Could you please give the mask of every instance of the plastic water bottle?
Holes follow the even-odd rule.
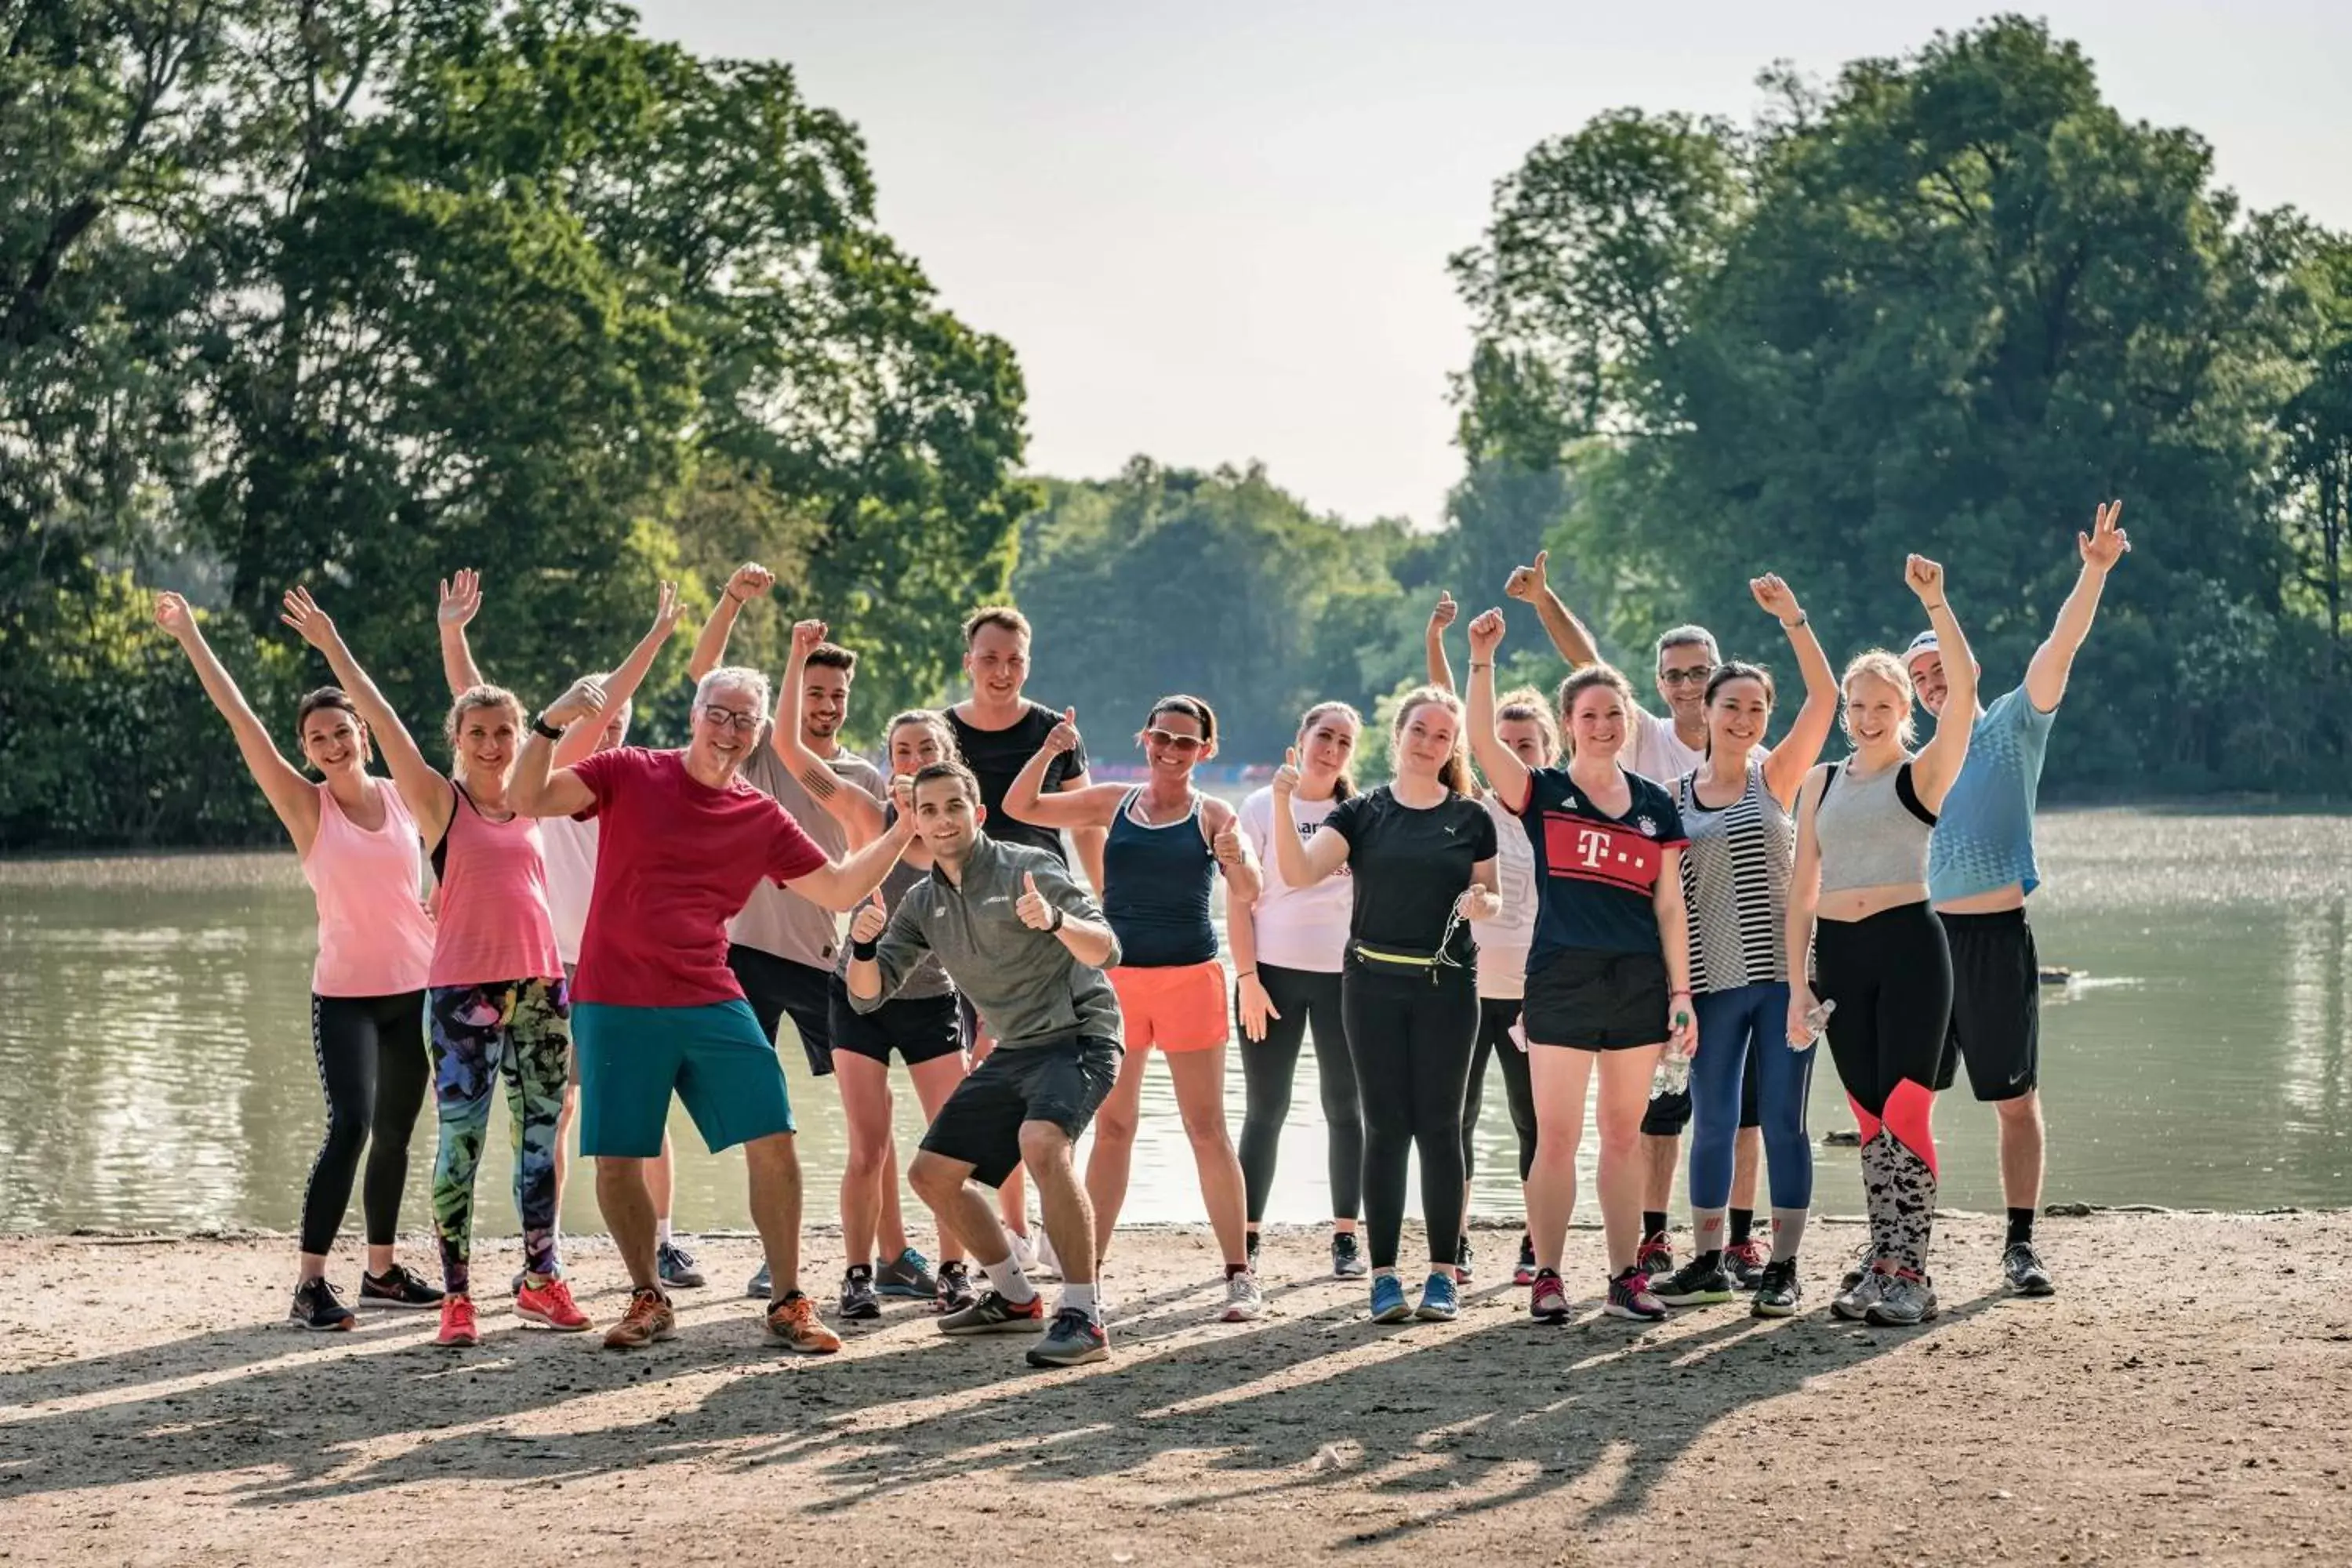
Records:
[[[1796,1050],[1809,1049],[1822,1038],[1827,1024],[1837,1005],[1833,999],[1822,999],[1803,1016],[1801,1024],[1806,1032],[1804,1039],[1789,1041],[1790,1048]]]
[[[1676,1096],[1686,1092],[1690,1078],[1691,1059],[1689,1056],[1680,1054],[1671,1045],[1662,1052],[1654,1075],[1650,1098],[1655,1100]]]

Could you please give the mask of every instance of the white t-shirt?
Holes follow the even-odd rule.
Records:
[[[1538,910],[1534,851],[1525,824],[1490,793],[1481,801],[1496,824],[1497,842],[1497,883],[1502,903],[1501,916],[1475,927],[1477,944],[1477,993],[1482,999],[1522,999],[1527,963],[1535,931]]]
[[[1671,790],[1683,775],[1696,770],[1705,760],[1704,747],[1688,747],[1680,739],[1672,721],[1636,706],[1633,731],[1619,759],[1622,766]]]
[[[1284,881],[1272,845],[1274,802],[1270,786],[1251,793],[1238,810],[1239,826],[1251,843],[1262,868],[1262,890],[1253,916],[1258,963],[1281,968],[1324,973],[1339,973],[1343,967],[1353,907],[1354,887],[1347,865],[1313,888],[1298,890]],[[1289,805],[1294,825],[1302,841],[1310,839],[1339,803],[1335,800],[1307,801],[1294,796]]]
[[[578,963],[593,885],[600,823],[594,817],[585,821],[556,816],[540,821],[547,897],[559,957],[567,968]]]

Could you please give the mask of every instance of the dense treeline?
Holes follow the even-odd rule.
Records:
[[[948,689],[961,612],[1009,590],[1040,625],[1036,695],[1074,706],[1108,758],[1161,691],[1196,690],[1220,708],[1228,759],[1275,759],[1306,701],[1339,696],[1367,709],[1421,676],[1421,629],[1438,588],[1490,605],[1511,565],[1549,546],[1553,584],[1633,668],[1664,623],[1706,621],[1734,654],[1781,653],[1743,585],[1768,568],[1796,585],[1835,655],[1909,635],[1902,554],[1937,553],[1994,685],[2014,681],[2074,574],[2074,536],[2100,496],[2122,495],[2138,552],[2114,577],[2049,773],[2059,791],[2341,790],[2352,721],[2344,552],[2352,503],[2352,246],[2289,212],[2241,212],[2194,133],[2127,122],[2102,100],[2089,62],[2034,24],[2005,18],[1815,85],[1776,68],[1753,124],[1621,110],[1538,147],[1497,185],[1487,234],[1452,263],[1476,331],[1457,391],[1467,467],[1438,531],[1321,516],[1259,469],[1170,470],[1141,458],[1107,481],[1024,481],[1022,384],[1011,348],[956,321],[874,221],[872,184],[854,128],[803,99],[786,65],[695,58],[601,0],[63,1],[0,13],[0,847],[234,841],[269,831],[224,731],[147,618],[143,585],[176,586],[210,609],[213,637],[271,716],[322,674],[273,624],[277,593],[310,582],[415,722],[439,710],[433,580],[461,563],[483,569],[489,605],[472,630],[486,668],[532,699],[628,646],[666,576],[706,605],[740,558],[777,569],[780,604],[746,617],[736,651],[773,664],[787,617],[814,610],[871,658],[859,680],[863,721]],[[1523,612],[1506,648],[1525,676],[1557,672]]]

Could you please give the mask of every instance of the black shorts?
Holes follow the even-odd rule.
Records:
[[[1652,1098],[1640,1130],[1644,1136],[1680,1137],[1686,1129],[1692,1114],[1691,1097],[1687,1086],[1681,1093]],[[1758,1103],[1759,1037],[1749,1034],[1747,1061],[1743,1070],[1739,1130],[1760,1129]]]
[[[1953,1009],[1935,1087],[1939,1090],[1950,1088],[1964,1058],[1974,1099],[1984,1103],[2020,1098],[2038,1087],[2040,967],[2033,936],[2023,909],[1983,914],[1944,914],[1939,917],[1948,942],[1954,977]]]
[[[833,972],[803,964],[740,944],[730,944],[728,964],[742,989],[762,1033],[773,1043],[781,1018],[788,1014],[793,1021],[814,1076],[831,1074],[830,990]]]
[[[962,1038],[956,992],[926,998],[893,998],[870,1013],[859,1013],[853,1008],[844,980],[837,973],[832,977],[830,991],[830,1040],[833,1052],[848,1052],[887,1065],[894,1049],[909,1067],[962,1051]]]
[[[1667,1038],[1670,990],[1664,961],[1659,952],[1609,952],[1572,950],[1558,952],[1528,969],[1525,988],[1524,1031],[1529,1044],[1597,1050],[1621,1049],[1660,1044]]]
[[[997,1188],[1022,1163],[1019,1131],[1026,1121],[1047,1121],[1062,1128],[1074,1142],[1083,1132],[1117,1078],[1124,1051],[1115,1040],[1084,1037],[1053,1044],[996,1049],[957,1086],[920,1142],[921,1150],[972,1165],[974,1177],[984,1185]]]

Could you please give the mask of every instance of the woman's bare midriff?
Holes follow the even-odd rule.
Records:
[[[1841,889],[1820,894],[1816,906],[1816,918],[1848,923],[1859,921],[1895,908],[1927,901],[1927,894],[1925,883],[1880,885]]]

